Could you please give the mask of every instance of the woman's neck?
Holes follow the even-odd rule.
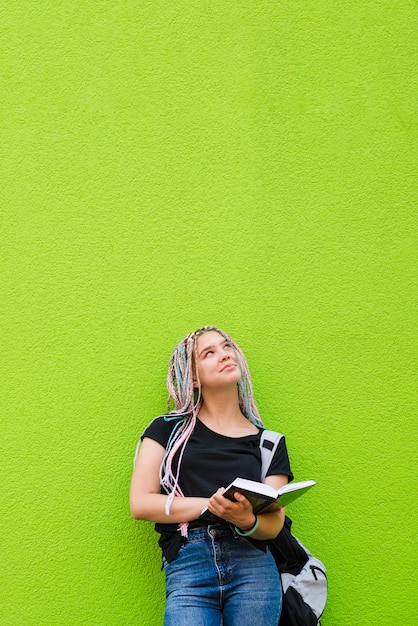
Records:
[[[225,389],[224,392],[210,393],[206,392],[203,398],[203,402],[198,417],[206,426],[219,433],[229,436],[238,436],[257,433],[258,429],[243,415],[239,406],[238,394],[236,390],[232,393]]]

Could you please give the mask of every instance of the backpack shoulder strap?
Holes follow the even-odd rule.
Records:
[[[268,470],[275,452],[279,443],[283,436],[283,434],[272,431],[267,430],[263,430],[261,436],[260,440],[261,462],[261,481],[263,482]]]

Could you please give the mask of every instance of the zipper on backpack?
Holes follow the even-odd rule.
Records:
[[[325,578],[326,578],[326,573],[319,567],[314,565],[310,565],[310,568],[315,579],[316,580],[318,580],[317,573],[316,575],[316,570],[317,570],[322,573]]]

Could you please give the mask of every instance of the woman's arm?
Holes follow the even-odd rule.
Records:
[[[159,472],[164,453],[164,448],[158,442],[146,437],[141,444],[131,482],[130,493],[130,505],[131,513],[134,518],[161,523],[180,523],[189,521],[199,518],[201,512],[208,502],[208,498],[175,497],[171,505],[169,517],[165,512],[165,508],[168,496],[160,494]]]
[[[238,502],[232,502],[222,496],[223,489],[219,489],[209,500],[208,508],[211,512],[243,530],[248,530],[255,524],[255,518],[251,503],[240,493],[233,494]],[[281,530],[283,526],[285,517],[285,509],[282,507],[276,511],[269,513],[262,513],[257,516],[259,521],[257,530],[251,535],[254,539],[263,540],[273,539]],[[277,489],[288,483],[288,477],[284,475],[268,476],[264,482],[269,485]]]

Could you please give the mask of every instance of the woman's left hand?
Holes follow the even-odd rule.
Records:
[[[208,505],[210,512],[232,524],[240,528],[245,529],[250,528],[254,525],[255,517],[252,506],[248,499],[237,491],[234,495],[236,502],[233,502],[223,496],[224,488],[219,488],[211,497],[209,500]]]

